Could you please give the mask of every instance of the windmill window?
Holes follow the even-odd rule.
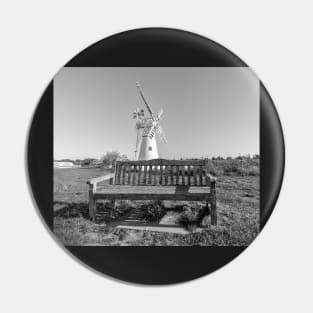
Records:
[[[152,151],[152,147],[150,145],[148,149],[150,151]]]

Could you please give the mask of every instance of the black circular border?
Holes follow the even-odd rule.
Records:
[[[161,66],[182,67],[186,66],[231,67],[242,67],[248,66],[231,52],[222,46],[211,40],[189,32],[179,30],[162,28],[147,28],[123,32],[100,41],[84,50],[72,59],[66,66],[84,67],[113,66]],[[99,272],[126,281],[145,284],[170,284],[191,280],[212,272],[228,263],[247,247],[96,247],[84,247],[66,247],[72,254],[87,265]],[[41,98],[34,114],[29,133],[27,149],[27,158],[28,176],[35,201],[44,220],[52,232],[53,226],[53,110],[53,80],[47,88]],[[285,150],[282,130],[278,115],[273,102],[262,83],[260,83],[260,141],[261,171],[260,184],[261,188],[260,209],[260,228],[262,229],[272,212],[278,197],[283,178],[285,159]]]

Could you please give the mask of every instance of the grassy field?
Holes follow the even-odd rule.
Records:
[[[187,246],[192,245],[247,246],[252,242],[259,232],[259,176],[219,176],[217,182],[217,195],[218,225],[214,227],[210,225],[199,232],[191,232],[186,235],[114,228],[119,219],[133,208],[139,205],[144,208],[146,202],[119,201],[115,209],[108,203],[99,203],[98,210],[102,214],[95,224],[88,219],[88,192],[86,183],[87,179],[105,174],[103,168],[83,169],[78,168],[74,169],[54,169],[54,234],[66,245],[136,245],[140,246],[169,245]],[[177,210],[188,203],[164,201],[167,210]]]

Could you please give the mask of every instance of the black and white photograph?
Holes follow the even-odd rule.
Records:
[[[1,312],[73,312],[156,313],[171,312],[184,313],[210,311],[218,313],[313,312],[311,297],[313,273],[311,188],[312,178],[309,159],[313,152],[312,138],[313,6],[312,1],[168,1],[20,1],[1,2],[1,65],[2,203]]]
[[[53,104],[53,232],[65,246],[248,246],[258,235],[260,227],[260,115],[260,82],[248,67],[63,67],[54,78]]]

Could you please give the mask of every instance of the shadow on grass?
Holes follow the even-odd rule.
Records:
[[[54,209],[54,217],[59,217],[65,219],[77,218],[77,217],[86,219],[90,221],[88,203],[84,202],[76,202],[54,201],[53,205]],[[118,219],[123,216],[133,208],[127,204],[122,202],[118,206],[114,206],[111,202],[102,202],[97,204],[97,210],[95,222],[98,223],[107,223]]]
[[[54,201],[53,205],[54,211],[54,217],[71,218],[78,217],[82,217],[88,219],[89,219],[89,217],[88,204],[84,202],[78,202],[74,203],[63,201]]]

